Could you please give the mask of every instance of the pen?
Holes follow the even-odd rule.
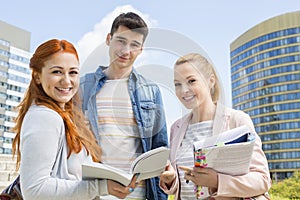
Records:
[[[187,174],[190,175],[191,175],[191,171],[189,170]],[[187,185],[189,182],[189,180],[186,180]]]

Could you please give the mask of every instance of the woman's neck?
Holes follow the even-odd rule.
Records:
[[[205,121],[209,121],[214,119],[216,109],[216,105],[213,103],[211,103],[211,104],[203,106],[193,110],[192,112],[192,116],[191,121],[192,124]]]

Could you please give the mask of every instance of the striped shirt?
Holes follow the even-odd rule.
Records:
[[[103,87],[97,95],[96,100],[98,115],[99,132],[100,140],[100,145],[102,149],[102,157],[103,163],[105,163],[123,170],[129,172],[132,161],[138,156],[142,154],[142,145],[134,115],[130,98],[128,91],[128,79],[119,79],[117,80],[107,80]],[[128,195],[126,199],[145,199],[145,182],[141,181],[130,195]],[[110,195],[109,196],[101,197],[101,199],[118,199]]]
[[[187,129],[185,136],[179,148],[178,153],[176,157],[178,167],[179,166],[186,166],[191,168],[194,166],[194,162],[193,143],[196,141],[212,135],[212,121],[203,121],[205,122],[201,122],[194,124],[190,124]],[[194,185],[191,181],[187,184],[185,179],[184,178],[184,171],[180,170],[179,171],[179,176],[181,187],[180,198],[183,200],[187,200],[196,199],[196,197],[194,191]],[[204,193],[201,197],[200,199],[206,199],[208,196],[208,192],[207,188],[203,188],[202,190]]]

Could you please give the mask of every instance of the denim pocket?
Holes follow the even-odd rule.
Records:
[[[148,101],[146,102],[140,102],[141,110],[141,112],[142,122],[145,128],[148,128],[153,126],[154,124],[155,115],[156,105],[155,103]]]

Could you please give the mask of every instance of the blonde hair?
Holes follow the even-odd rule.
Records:
[[[211,75],[214,75],[215,79],[215,83],[213,88],[211,88],[211,97],[213,102],[215,103],[219,100],[220,96],[220,84],[219,79],[213,65],[208,61],[205,57],[198,53],[190,53],[181,57],[175,62],[175,66],[177,66],[185,63],[189,63],[193,65],[197,69],[199,73],[203,75],[206,80],[208,80]]]

